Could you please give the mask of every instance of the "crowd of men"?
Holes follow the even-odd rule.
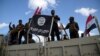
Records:
[[[16,26],[13,24],[12,26],[10,22],[9,27],[10,32],[9,30],[10,33],[10,36],[9,45],[16,44],[22,44],[23,43],[24,44],[28,42],[29,43],[35,43],[35,42],[32,38],[32,34],[31,33],[29,34],[27,34],[28,30],[30,27],[30,23],[31,17],[28,22],[24,25],[22,22],[22,20],[19,20],[19,24]],[[55,35],[58,41],[60,41],[61,40],[60,35],[58,24],[58,21],[60,21],[60,17],[57,15],[55,15],[55,10],[51,10],[51,15],[54,20],[53,23],[51,33],[51,41],[55,41]],[[69,23],[67,24],[65,28],[60,28],[65,30],[68,29],[69,29],[70,36],[71,40],[73,38],[78,38],[79,36],[78,32],[79,28],[78,23],[74,21],[74,17],[72,15],[69,19]],[[25,41],[23,42],[22,42],[21,38],[22,40],[22,36],[24,36]],[[65,40],[66,39],[66,35],[64,35]],[[50,38],[48,38],[48,41],[50,41]],[[28,35],[29,37],[26,36]]]
[[[27,34],[29,28],[29,23],[30,23],[31,17],[29,20],[25,25],[22,23],[22,20],[19,20],[19,24],[16,26],[13,24],[12,26],[11,23],[9,24],[9,29],[10,31],[9,32],[10,32],[10,36],[9,36],[10,38],[9,38],[9,45],[12,45],[12,44],[21,44],[22,43],[24,44],[27,43],[27,37],[28,37],[28,43],[35,43],[35,41],[32,39],[32,34],[29,33],[29,34]],[[22,42],[22,36],[24,36],[24,38],[25,40]],[[29,35],[27,36],[27,35]],[[29,37],[28,36],[29,36]]]

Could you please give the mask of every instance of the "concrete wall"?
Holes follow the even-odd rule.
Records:
[[[38,56],[39,52],[39,44],[24,44],[20,45],[16,45],[8,46],[7,51],[8,49],[8,56],[31,56],[35,55],[33,56]]]
[[[62,41],[48,42],[45,43],[45,46],[42,46],[42,45],[38,43],[28,44],[16,45],[8,46],[7,49],[7,53],[8,55],[6,56],[100,56],[100,36],[95,36],[91,37],[88,37],[76,39],[66,40]]]

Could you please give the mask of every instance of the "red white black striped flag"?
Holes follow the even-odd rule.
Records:
[[[97,27],[96,24],[95,20],[92,15],[89,15],[86,21],[86,28],[85,33],[86,35],[89,34],[90,31]]]

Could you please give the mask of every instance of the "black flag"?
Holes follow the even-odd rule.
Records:
[[[47,37],[49,36],[51,25],[52,21],[52,17],[47,15],[35,15],[32,19],[32,20],[30,24],[30,29],[33,34],[40,35]]]

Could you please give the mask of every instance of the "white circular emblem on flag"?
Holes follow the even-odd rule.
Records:
[[[38,22],[37,22],[39,26],[43,26],[45,23],[46,19],[43,17],[39,17],[38,20]]]

